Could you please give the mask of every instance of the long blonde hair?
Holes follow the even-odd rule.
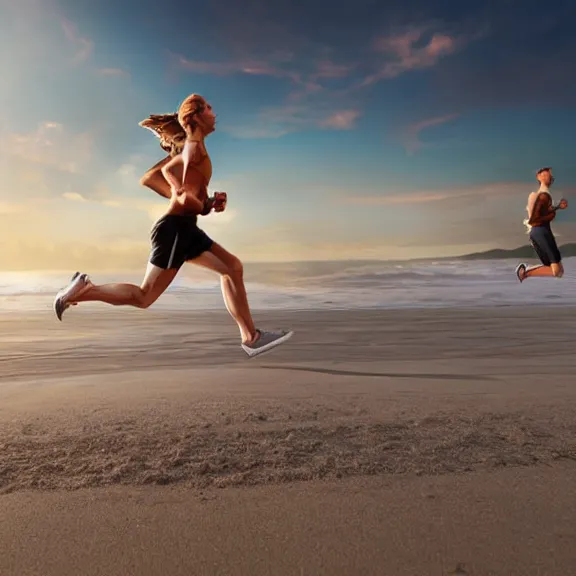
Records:
[[[174,157],[182,151],[186,138],[186,132],[179,123],[177,113],[171,114],[151,115],[146,119],[139,123],[140,126],[150,130],[159,138],[162,149]]]

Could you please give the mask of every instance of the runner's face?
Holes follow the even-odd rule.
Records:
[[[207,102],[205,102],[204,110],[201,115],[202,122],[208,129],[213,130],[215,129],[216,120],[216,116],[213,111],[212,106]]]
[[[554,183],[554,178],[551,172],[550,171],[546,171],[546,172],[541,173],[539,179],[542,184],[546,186],[550,186]]]

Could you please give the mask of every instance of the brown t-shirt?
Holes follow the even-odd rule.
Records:
[[[549,226],[556,216],[556,212],[553,208],[551,195],[547,192],[541,191],[538,195],[534,203],[533,210],[528,222],[532,227],[539,226]]]

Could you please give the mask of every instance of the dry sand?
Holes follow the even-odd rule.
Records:
[[[465,575],[576,575],[576,357],[574,353],[576,310],[568,308],[288,313],[257,315],[264,327],[289,327],[298,331],[292,341],[261,359],[247,360],[238,345],[236,330],[226,314],[170,313],[90,307],[69,311],[61,325],[49,314],[0,316],[0,576],[245,574],[249,575]]]

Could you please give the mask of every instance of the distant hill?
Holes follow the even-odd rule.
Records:
[[[461,256],[456,259],[463,260],[485,260],[508,259],[535,259],[536,257],[533,249],[529,244],[515,249],[495,249]],[[576,243],[568,243],[559,247],[563,257],[572,257],[576,256]]]

